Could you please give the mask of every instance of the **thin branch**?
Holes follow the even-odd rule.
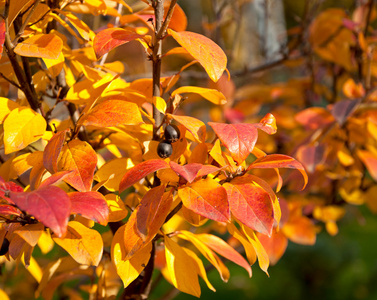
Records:
[[[25,29],[30,19],[36,8],[40,2],[40,0],[36,0],[32,8],[29,13],[24,22],[20,28],[16,36],[12,42],[14,44],[16,44],[24,32]]]
[[[13,85],[19,89],[21,89],[21,86],[17,84],[17,83],[12,80],[8,78],[2,73],[0,71],[0,76],[11,84]]]
[[[171,19],[174,11],[175,5],[177,2],[177,0],[172,0],[169,7],[166,18],[165,19],[161,27],[156,36],[157,39],[159,39],[163,38],[167,29]]]

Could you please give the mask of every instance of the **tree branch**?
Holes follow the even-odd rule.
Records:
[[[29,13],[24,22],[19,29],[13,41],[11,42],[14,44],[16,44],[24,32],[25,29],[30,19],[36,8],[40,2],[40,0],[36,0],[32,8]]]

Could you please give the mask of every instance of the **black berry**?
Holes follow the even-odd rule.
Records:
[[[178,127],[176,125],[172,124],[168,125],[167,125],[164,132],[165,140],[170,143],[173,143],[179,140],[180,136],[180,132]]]
[[[166,158],[170,156],[171,156],[172,152],[173,152],[172,145],[166,141],[165,141],[158,143],[157,151],[158,155],[162,158]]]
[[[5,237],[1,246],[0,252],[0,256],[4,255],[8,252],[10,243],[8,239],[6,238]]]

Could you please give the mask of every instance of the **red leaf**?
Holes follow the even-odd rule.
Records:
[[[86,218],[90,219],[105,226],[107,225],[109,212],[108,206],[106,200],[103,195],[98,192],[92,191],[88,192],[77,192],[69,193],[68,195],[71,201],[71,214],[79,214]]]
[[[247,170],[250,170],[256,168],[288,168],[297,169],[302,175],[304,179],[304,189],[306,185],[308,180],[308,177],[302,164],[290,156],[278,154],[273,154],[271,155],[267,155],[263,157],[257,159],[251,164],[249,166]]]
[[[151,173],[159,170],[169,168],[169,165],[163,160],[158,159],[155,159],[151,160],[145,161],[135,166],[128,171],[123,177],[120,182],[119,188],[119,192],[123,191]]]
[[[5,23],[4,19],[1,19],[0,22],[0,58],[2,57],[3,47],[3,46],[5,39]]]
[[[253,185],[247,177],[237,177],[230,182],[223,185],[227,192],[231,212],[238,220],[253,230],[269,235],[271,234],[274,221],[273,206],[269,194],[263,189],[257,185]]]
[[[303,125],[307,130],[312,130],[323,127],[335,121],[333,117],[329,112],[329,111],[324,108],[320,107],[312,107],[301,111],[295,116],[296,121]]]
[[[5,182],[3,178],[0,175],[0,197],[6,199],[6,200],[11,202],[9,198],[9,193],[12,192],[23,192],[23,188],[17,185],[16,183],[12,182]]]
[[[257,128],[262,130],[269,134],[275,134],[277,130],[276,121],[275,117],[270,113],[266,114],[259,123],[255,124],[255,125]]]
[[[204,165],[197,163],[192,163],[182,166],[172,161],[169,162],[169,163],[172,170],[174,170],[177,174],[181,176],[185,179],[190,183],[192,183],[193,182],[195,178],[204,176],[215,172],[221,170],[221,169],[211,165]]]
[[[332,114],[336,120],[339,124],[339,125],[343,125],[349,116],[353,113],[357,106],[361,101],[359,99],[357,100],[345,100],[335,103],[331,111]]]
[[[314,173],[315,170],[317,166],[321,165],[324,161],[325,159],[326,149],[324,144],[319,144],[317,145],[304,145],[298,148],[297,153],[297,157],[304,165],[309,173]]]
[[[31,192],[25,192],[19,193],[15,192],[11,192],[10,195],[11,200],[20,208],[36,218],[60,237],[66,233],[69,214],[70,216],[71,203],[67,194],[61,189],[55,186],[47,186]]]
[[[178,190],[178,194],[182,201],[184,206],[189,209],[200,215],[213,220],[220,222],[229,222],[230,218],[229,206],[226,192],[224,188],[217,182],[212,179],[209,178],[192,183],[194,184],[185,187]]]
[[[288,240],[287,238],[281,231],[277,232],[274,230],[272,233],[271,237],[262,234],[258,234],[258,238],[264,248],[268,254],[271,265],[275,265],[279,260],[285,252],[286,249],[288,244]]]
[[[52,174],[56,172],[57,172],[57,168],[58,160],[61,150],[62,150],[66,135],[66,134],[69,130],[70,129],[66,129],[55,134],[46,145],[43,155],[43,163],[46,169]]]
[[[165,185],[160,185],[160,186],[153,188],[146,193],[142,199],[136,214],[136,221],[135,226],[141,238],[145,241],[148,236],[155,235],[164,223],[165,220],[170,210],[172,202],[172,198],[170,195],[164,198]]]
[[[97,59],[98,59],[113,49],[121,45],[129,42],[138,38],[142,38],[144,36],[134,33],[136,32],[126,30],[121,28],[109,28],[102,31],[97,34],[93,41],[93,45],[94,49]]]
[[[9,205],[0,205],[0,214],[5,215],[14,215],[19,216],[23,213],[20,210],[13,206]]]
[[[238,163],[242,163],[251,152],[252,152],[258,137],[258,132],[254,124],[245,124],[241,123],[235,124],[231,124],[217,123],[209,122],[208,124],[212,127],[216,134],[224,145],[230,152],[234,160],[238,162]]]

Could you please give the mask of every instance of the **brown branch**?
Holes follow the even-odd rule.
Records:
[[[21,89],[21,86],[17,84],[17,83],[12,80],[8,78],[2,73],[0,71],[0,76],[11,84],[20,89]]]
[[[177,2],[177,0],[172,0],[169,7],[166,18],[165,19],[160,29],[157,34],[156,38],[159,39],[163,38],[164,37],[169,24],[172,17],[174,11],[175,5]]]
[[[42,0],[36,0],[32,8],[29,13],[24,22],[19,29],[13,41],[11,42],[16,45],[19,39],[22,35],[23,34],[26,27],[30,19],[36,8],[40,2]]]

